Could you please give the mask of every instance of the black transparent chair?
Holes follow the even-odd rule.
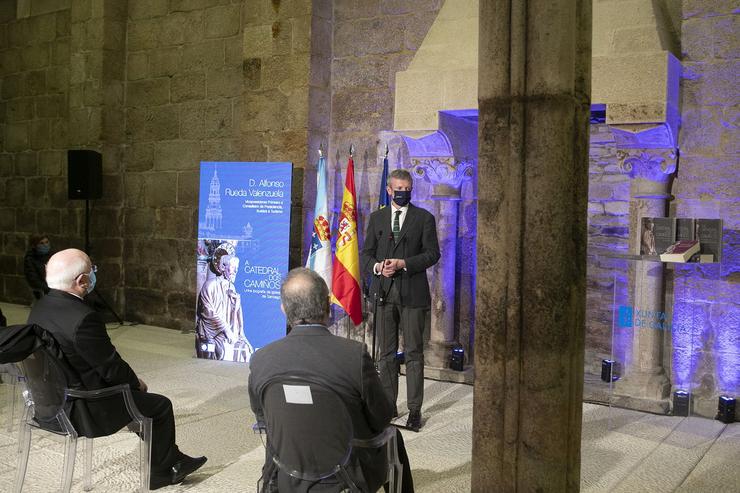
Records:
[[[0,364],[0,377],[4,387],[4,405],[8,419],[7,422],[7,432],[12,433],[16,418],[15,418],[18,407],[20,391],[20,383],[23,378],[19,369],[15,363],[8,363],[6,364]]]
[[[64,437],[64,464],[61,479],[61,490],[66,493],[70,491],[73,477],[78,438],[82,438],[71,422],[69,414],[72,402],[78,399],[90,401],[117,395],[121,395],[131,419],[128,429],[138,434],[140,438],[139,446],[140,450],[139,467],[140,491],[149,491],[152,420],[142,415],[136,407],[129,386],[125,384],[97,390],[83,391],[68,388],[67,376],[70,371],[63,362],[58,359],[45,348],[41,348],[33,353],[20,364],[24,389],[22,393],[25,403],[24,413],[20,425],[18,451],[18,466],[14,492],[18,493],[22,491],[29,458],[32,430],[41,430]],[[93,488],[92,477],[93,437],[84,440],[84,456],[83,488],[86,492]]]
[[[385,446],[387,450],[389,491],[401,493],[402,467],[399,460],[395,427],[390,426],[371,439],[354,439],[352,420],[341,397],[323,381],[290,376],[271,379],[262,390],[261,399],[265,422],[255,426],[256,430],[266,433],[268,453],[272,456],[274,467],[266,468],[264,480],[258,486],[258,492],[271,492],[269,482],[276,468],[294,478],[311,482],[316,482],[333,478],[346,490],[365,493],[366,489],[361,489],[351,474],[351,468],[347,468],[353,448],[379,448]],[[296,391],[300,395],[310,395],[310,403],[298,403],[287,395],[295,395]]]

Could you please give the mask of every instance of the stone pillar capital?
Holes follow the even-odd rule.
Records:
[[[668,189],[672,176],[676,169],[677,155],[674,135],[667,124],[663,123],[654,124],[650,123],[610,125],[610,130],[615,139],[619,169],[632,178],[631,193],[632,198],[668,198]]]
[[[623,173],[627,174],[632,178],[639,178],[661,183],[667,183],[676,169],[677,155],[675,149],[617,149],[618,167]]]
[[[455,163],[454,157],[419,158],[412,158],[412,172],[419,177],[424,177],[433,187],[432,199],[443,200],[460,200],[462,184],[466,181],[471,180],[475,172],[474,163],[470,161],[463,161]]]

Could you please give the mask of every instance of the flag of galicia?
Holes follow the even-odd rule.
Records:
[[[317,166],[317,187],[314,220],[311,238],[311,246],[305,267],[318,273],[324,280],[331,292],[332,280],[332,258],[329,215],[328,210],[327,177],[326,161],[322,154],[319,159]]]

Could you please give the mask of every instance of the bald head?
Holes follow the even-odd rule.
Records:
[[[328,288],[324,280],[315,272],[305,268],[297,268],[290,271],[286,277],[281,287],[281,304],[287,318],[288,323],[292,326],[300,324],[314,323],[325,324],[328,320],[329,309]]]
[[[77,249],[65,249],[51,256],[46,266],[46,281],[50,288],[64,291],[75,294],[83,297],[90,282],[88,274],[92,268],[91,261],[86,253]]]

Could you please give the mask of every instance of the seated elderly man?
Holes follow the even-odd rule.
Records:
[[[150,488],[156,489],[183,481],[186,476],[201,467],[207,461],[205,457],[194,458],[181,453],[175,443],[175,425],[172,404],[168,397],[147,392],[147,386],[121,357],[109,338],[102,318],[84,302],[83,298],[93,290],[96,282],[96,268],[84,252],[74,249],[67,249],[57,253],[50,258],[46,267],[46,279],[50,292],[38,301],[31,310],[28,322],[39,325],[52,334],[60,346],[70,365],[78,373],[85,390],[93,390],[121,384],[129,384],[136,405],[142,414],[153,419]],[[83,435],[91,437],[109,435],[131,422],[121,397],[88,402],[85,407],[77,405],[72,407],[71,418],[74,425]]]
[[[387,427],[392,417],[394,408],[387,398],[376,370],[364,344],[332,335],[327,328],[329,317],[329,294],[326,282],[316,273],[303,267],[289,271],[281,287],[281,306],[291,327],[289,334],[255,352],[250,362],[249,395],[252,408],[259,422],[265,422],[260,398],[262,390],[272,377],[287,374],[308,378],[319,378],[333,388],[345,403],[352,420],[355,437],[363,439],[377,435]],[[367,449],[353,448],[349,466],[355,478],[359,478],[362,491],[376,492],[387,478],[385,449]],[[277,471],[277,477],[262,478],[270,487],[269,491],[336,491],[337,485],[309,484]],[[400,459],[403,465],[403,490],[413,492],[413,483],[400,431],[397,433]],[[263,471],[267,471],[272,459],[268,455]]]

